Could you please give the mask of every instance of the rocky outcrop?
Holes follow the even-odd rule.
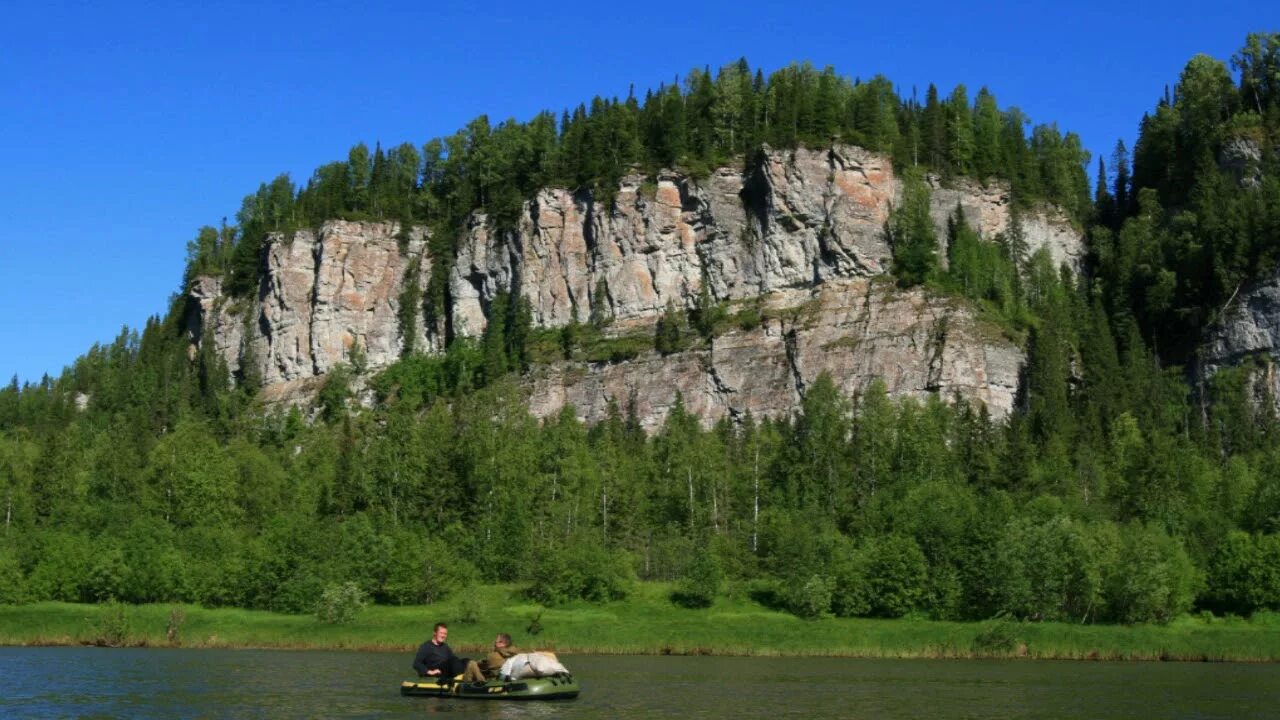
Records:
[[[1225,141],[1219,153],[1219,167],[1232,175],[1239,186],[1252,189],[1260,187],[1263,179],[1262,169],[1263,159],[1262,149],[1257,141],[1250,137],[1235,136]]]
[[[946,251],[947,223],[958,207],[962,209],[967,223],[981,236],[991,240],[1009,233],[1015,216],[1011,208],[1008,188],[1001,184],[984,185],[966,178],[954,179],[944,183],[938,177],[930,176],[927,180],[930,190],[930,210],[934,225],[938,232],[940,257],[945,261]],[[1055,266],[1065,265],[1077,271],[1081,268],[1084,252],[1081,233],[1060,208],[1043,203],[1016,214],[1018,222],[1028,254],[1042,248],[1046,249]]]
[[[783,292],[763,300],[765,321],[751,330],[736,329],[712,339],[708,346],[665,357],[652,351],[624,364],[558,362],[532,372],[530,406],[533,413],[546,417],[571,404],[586,421],[605,418],[611,402],[622,408],[631,407],[647,430],[659,426],[679,395],[686,408],[709,424],[722,417],[784,417],[796,410],[806,387],[825,371],[846,395],[856,395],[879,378],[893,397],[959,396],[986,405],[998,418],[1011,409],[1024,356],[1019,347],[951,299],[932,297],[920,291],[903,292],[879,280],[852,280],[825,284],[810,292]]]
[[[414,228],[402,241],[398,224],[327,221],[316,231],[300,230],[291,237],[272,236],[264,250],[265,268],[257,299],[233,301],[223,296],[220,282],[213,278],[198,278],[189,293],[193,309],[186,324],[193,340],[199,341],[208,331],[232,373],[241,373],[242,360],[252,358],[269,398],[299,400],[313,389],[314,380],[340,363],[358,360],[371,368],[385,367],[399,359],[404,342],[398,317],[406,273],[418,258],[418,286],[425,287],[430,270],[424,231]],[[419,321],[415,345],[429,351],[440,348],[438,334],[428,333]]]
[[[1238,293],[1211,332],[1202,350],[1198,370],[1201,379],[1207,380],[1221,370],[1259,360],[1254,366],[1257,370],[1252,380],[1258,395],[1268,395],[1274,402],[1280,399],[1280,381],[1275,372],[1275,365],[1280,356],[1280,269],[1270,279]]]
[[[614,204],[604,208],[587,195],[556,189],[543,190],[529,203],[517,229],[497,232],[481,215],[475,219],[461,248],[451,280],[454,329],[465,335],[483,331],[487,303],[499,289],[516,288],[532,305],[535,322],[546,327],[587,321],[594,309],[618,321],[651,320],[669,306],[690,307],[704,290],[716,300],[739,300],[788,289],[813,287],[832,280],[870,277],[888,272],[891,253],[883,230],[902,188],[888,159],[853,146],[825,150],[766,150],[747,172],[724,167],[702,180],[667,172],[648,185],[641,176],[625,177]],[[931,205],[939,236],[945,243],[947,220],[959,204],[979,236],[993,239],[1010,229],[1009,190],[965,181],[947,186],[932,178]],[[1080,234],[1060,211],[1048,207],[1021,214],[1021,226],[1028,253],[1045,246],[1056,262],[1077,267],[1084,250]]]
[[[594,320],[616,334],[644,332],[669,308],[690,308],[701,302],[740,303],[760,297],[769,318],[757,328],[716,337],[709,347],[664,357],[655,353],[613,365],[540,367],[530,378],[531,408],[546,415],[571,402],[588,420],[600,418],[608,399],[644,398],[639,414],[648,426],[660,421],[677,390],[705,420],[736,414],[780,415],[793,409],[800,390],[824,369],[850,394],[879,376],[896,396],[955,392],[985,403],[998,416],[1011,407],[1021,355],[1016,345],[985,328],[962,303],[903,292],[876,278],[889,272],[891,252],[883,229],[903,190],[889,158],[855,147],[764,151],[744,168],[725,167],[699,178],[676,172],[624,178],[612,203],[597,202],[589,193],[547,187],[527,202],[516,227],[501,228],[477,213],[460,241],[447,284],[448,325],[456,336],[477,336],[486,328],[488,308],[500,290],[527,299],[535,325],[550,328]],[[269,399],[303,401],[320,376],[357,350],[372,371],[394,362],[403,352],[400,301],[412,266],[423,289],[431,270],[422,229],[400,238],[396,224],[328,222],[317,231],[270,239],[258,298],[230,303],[215,279],[200,279],[191,290],[191,340],[199,343],[206,327],[233,371],[246,356],[256,362]],[[931,180],[933,217],[944,239],[947,219],[959,204],[979,236],[993,240],[1010,228],[1011,216],[1007,188]],[[1056,261],[1075,265],[1083,253],[1080,235],[1060,212],[1047,208],[1018,215],[1028,252],[1046,246]],[[445,347],[444,323],[428,328],[416,307],[415,346],[430,352]]]

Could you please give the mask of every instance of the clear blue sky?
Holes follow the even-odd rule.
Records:
[[[343,158],[355,142],[418,143],[453,132],[482,112],[495,121],[574,106],[595,96],[625,96],[632,83],[639,94],[694,67],[717,68],[742,56],[767,73],[796,60],[832,66],[847,77],[885,74],[906,94],[933,81],[945,95],[957,83],[992,89],[1002,107],[1018,105],[1036,122],[1052,122],[1080,134],[1089,150],[1109,156],[1117,137],[1131,144],[1139,121],[1193,54],[1203,52],[1227,61],[1250,31],[1280,30],[1280,10],[1266,2],[993,3],[709,2],[654,4],[368,2],[25,2],[5,2],[0,37],[0,381],[55,375],[96,342],[110,342],[124,325],[140,328],[150,315],[163,313],[180,283],[186,243],[202,225],[233,217],[243,197],[282,171],[300,183],[321,163]]]

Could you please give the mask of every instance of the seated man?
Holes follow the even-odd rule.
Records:
[[[442,678],[452,678],[461,673],[465,682],[484,682],[484,677],[476,662],[456,656],[445,642],[448,634],[447,624],[441,622],[435,624],[432,637],[419,648],[413,662],[413,667],[420,677],[426,676]]]
[[[508,658],[519,653],[513,646],[510,635],[506,633],[499,633],[495,638],[493,648],[487,655],[482,668],[485,677],[490,678],[497,677],[502,666]]]

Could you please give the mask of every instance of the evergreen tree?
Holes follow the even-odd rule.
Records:
[[[929,208],[929,188],[917,172],[904,173],[902,205],[893,210],[886,228],[888,239],[894,255],[894,272],[900,285],[909,286],[922,283],[930,277],[937,265],[937,240]]]

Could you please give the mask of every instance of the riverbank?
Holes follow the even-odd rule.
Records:
[[[962,623],[908,619],[886,620],[833,618],[805,620],[767,608],[747,599],[719,598],[710,609],[684,609],[669,603],[670,586],[645,582],[626,601],[545,608],[522,599],[516,586],[487,586],[434,605],[405,607],[370,606],[345,625],[323,624],[313,616],[180,605],[92,605],[52,603],[0,607],[0,645],[116,645],[152,647],[330,649],[412,652],[439,619],[451,623],[450,644],[461,654],[484,650],[498,631],[510,632],[520,647],[550,649],[569,654],[701,654],[755,656],[827,656],[877,658],[1028,658],[1111,660],[1280,661],[1280,615],[1266,614],[1251,619],[1186,617],[1165,626],[1125,626],[997,621]]]

